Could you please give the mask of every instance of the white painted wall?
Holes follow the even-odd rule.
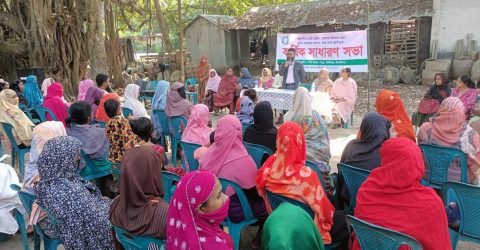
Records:
[[[439,53],[439,58],[448,58],[453,57],[456,41],[460,39],[466,39],[466,35],[469,33],[473,33],[473,39],[477,41],[477,51],[479,50],[478,45],[480,42],[480,0],[433,0],[433,6],[434,12],[432,20],[431,41],[438,40],[437,49]]]

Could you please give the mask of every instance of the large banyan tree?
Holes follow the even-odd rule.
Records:
[[[0,74],[5,78],[10,80],[15,77],[15,69],[19,67],[29,67],[36,66],[43,67],[47,75],[63,83],[66,96],[76,96],[78,83],[86,74],[88,64],[91,68],[90,77],[98,73],[107,73],[107,60],[105,50],[105,43],[103,35],[104,29],[103,25],[104,7],[111,11],[111,0],[0,0],[0,27],[2,31],[0,35]],[[114,57],[113,61],[119,62],[118,51],[109,51],[109,56]],[[112,36],[113,40],[107,41],[111,44],[118,44],[118,36]]]

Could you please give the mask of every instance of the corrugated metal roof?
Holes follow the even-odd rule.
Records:
[[[237,17],[225,15],[205,15],[201,14],[203,15],[199,15],[185,27],[185,30],[189,27],[196,21],[200,18],[203,18],[213,24],[219,26],[224,29],[228,29],[228,26],[233,25],[238,19]]]
[[[291,28],[307,25],[312,25],[321,26],[327,24],[346,24],[367,25],[367,2],[370,6],[370,23],[385,22],[392,20],[404,20],[414,17],[429,16],[433,16],[433,0],[320,0],[310,2],[291,4],[272,6],[253,7],[245,14],[233,25],[229,25],[228,29],[253,29],[270,27]]]

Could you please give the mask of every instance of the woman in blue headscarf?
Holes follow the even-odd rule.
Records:
[[[151,104],[151,107],[152,119],[155,129],[155,130],[160,132],[162,131],[162,127],[159,121],[159,118],[155,116],[155,111],[164,111],[166,107],[167,95],[170,86],[169,82],[162,80],[158,82]]]
[[[29,75],[26,79],[26,83],[24,87],[23,94],[28,103],[29,107],[34,108],[39,107],[42,105],[43,101],[43,97],[39,87],[38,84],[36,76],[32,75]]]
[[[257,80],[254,79],[247,68],[241,68],[240,77],[239,82],[243,89],[255,88],[257,85]]]

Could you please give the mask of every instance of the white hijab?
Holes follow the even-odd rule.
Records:
[[[215,91],[213,92],[218,92],[218,90],[221,80],[221,78],[214,69],[211,69],[209,72],[209,77],[206,88],[207,92],[209,90]],[[210,77],[210,73],[213,72],[215,73],[215,75],[214,77]]]
[[[285,114],[284,119],[286,121],[291,121],[295,118],[297,117],[312,116],[312,101],[309,92],[306,88],[302,87],[299,87],[295,92],[293,101],[293,105],[292,109]]]
[[[23,214],[25,214],[25,211],[19,198],[18,193],[10,188],[10,184],[16,184],[20,186],[19,179],[14,169],[9,165],[0,162],[0,228],[0,232],[8,234],[15,234],[18,229],[18,225],[15,219],[10,212],[12,210],[16,208]]]
[[[143,104],[138,99],[139,94],[140,90],[140,86],[139,86],[135,84],[128,84],[126,87],[124,94],[125,98],[125,107],[130,109],[133,111],[133,115],[135,119],[137,119],[141,117],[145,117],[150,119],[150,117],[147,112]]]

